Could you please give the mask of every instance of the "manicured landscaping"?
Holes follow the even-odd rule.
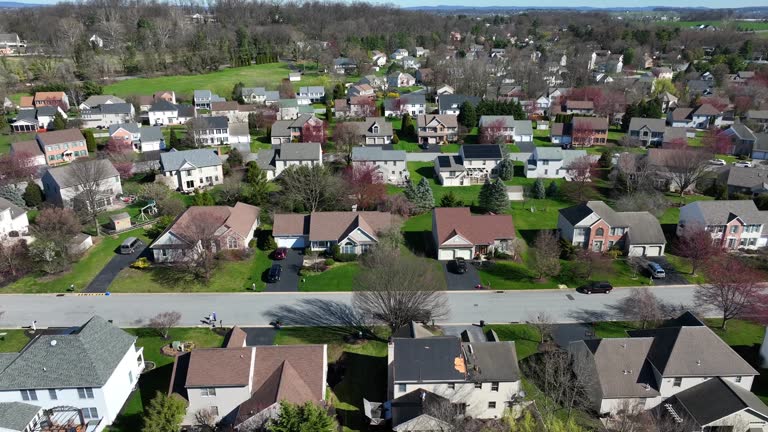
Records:
[[[299,291],[316,292],[325,292],[348,291],[352,290],[354,280],[360,270],[359,264],[355,262],[348,262],[346,263],[336,263],[331,267],[325,271],[320,273],[308,272],[302,272],[299,287]]]
[[[6,353],[11,352],[19,352],[29,342],[30,338],[26,333],[26,330],[14,329],[8,330],[0,330],[0,333],[4,333],[4,336],[0,336],[0,352]]]
[[[119,235],[94,238],[95,245],[77,262],[73,264],[71,270],[59,275],[43,275],[39,274],[29,275],[3,288],[0,292],[5,293],[65,293],[73,284],[76,292],[82,291],[110,260],[114,257],[119,246],[126,237],[138,237],[148,245],[149,241],[143,229],[137,229]],[[133,283],[133,292],[141,285]]]

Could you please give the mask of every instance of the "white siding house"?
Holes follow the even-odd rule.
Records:
[[[108,159],[104,159],[80,161],[68,165],[49,168],[42,178],[43,188],[47,202],[62,207],[76,208],[89,205],[90,197],[83,197],[84,185],[88,189],[88,193],[97,193],[98,197],[96,205],[100,208],[106,208],[111,207],[118,194],[122,194],[122,188],[119,173]],[[88,185],[98,177],[102,178],[96,187]],[[74,164],[84,164],[82,166]],[[86,183],[82,183],[84,178]]]
[[[383,150],[379,147],[354,147],[352,151],[352,166],[356,167],[370,165],[375,167],[380,176],[380,181],[391,184],[398,185],[402,184],[408,179],[409,175],[406,158],[406,152],[398,150]]]
[[[163,174],[163,181],[172,189],[186,192],[205,187],[223,183],[223,174],[222,161],[213,150],[205,149],[194,149],[196,150],[174,151],[160,154],[160,163]]]

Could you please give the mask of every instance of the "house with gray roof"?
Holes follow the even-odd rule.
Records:
[[[768,170],[760,166],[754,168],[750,167],[743,167],[733,166],[728,169],[727,184],[727,188],[729,196],[736,194],[741,194],[753,197],[761,194],[768,193]]]
[[[628,136],[641,142],[645,146],[660,146],[664,140],[664,135],[666,128],[666,121],[663,119],[645,118],[639,117],[633,117],[630,121],[628,132]]]
[[[467,102],[475,106],[481,101],[479,97],[456,94],[452,94],[448,95],[439,96],[438,103],[439,114],[448,115],[459,115],[461,106],[466,102]]]
[[[107,104],[120,103],[125,103],[127,102],[123,99],[113,95],[92,95],[87,99],[79,105],[79,109],[83,110],[87,109],[91,109],[101,105]]]
[[[696,201],[681,207],[677,231],[677,236],[683,236],[688,231],[703,228],[712,235],[713,242],[727,249],[754,249],[765,247],[768,242],[768,232],[765,228],[768,218],[768,212],[759,210],[752,199],[742,200]]]
[[[193,97],[194,101],[194,105],[196,109],[203,109],[210,110],[212,102],[222,102],[227,101],[222,97],[213,93],[209,90],[194,90]]]
[[[137,123],[122,123],[120,124],[114,124],[109,126],[109,136],[111,140],[116,140],[131,145],[134,151],[141,152],[159,151],[165,149],[165,142],[161,127],[157,126],[143,126]]]
[[[386,150],[378,146],[365,146],[363,147],[353,147],[351,157],[353,167],[361,167],[370,166],[375,167],[379,175],[381,182],[397,185],[404,184],[410,175],[407,166],[406,151],[396,150]]]
[[[595,252],[606,252],[612,249],[617,249],[623,251],[629,256],[664,256],[666,240],[658,219],[648,212],[617,212],[602,201],[589,201],[584,203],[559,210],[558,221],[558,229],[562,239],[571,244]]]
[[[266,172],[268,181],[277,177],[286,169],[292,166],[311,166],[323,164],[322,155],[322,148],[320,143],[298,143],[286,142],[267,150],[260,150],[257,155],[257,162],[260,168]]]
[[[211,146],[226,145],[230,143],[229,119],[225,116],[213,116],[209,117],[197,117],[187,121],[187,133],[194,135],[195,143],[199,146]]]
[[[144,368],[143,348],[135,347],[136,337],[125,332],[98,316],[94,316],[81,326],[58,331],[42,332],[33,339],[18,353],[5,355],[0,365],[0,400],[7,402],[28,403],[47,409],[62,407],[73,407],[79,409],[90,426],[88,430],[99,432],[112,424],[135,387]]]
[[[760,133],[755,133],[755,137],[756,139],[753,148],[751,157],[754,159],[768,160],[768,132],[762,132]]]
[[[81,110],[81,118],[84,127],[93,128],[108,128],[110,125],[124,123],[133,121],[135,116],[135,110],[133,104],[127,103],[105,103],[92,108]]]
[[[526,165],[526,178],[563,178],[570,179],[574,173],[569,168],[572,163],[578,159],[588,156],[586,150],[577,150],[563,149],[560,147],[535,147]]]
[[[322,86],[302,86],[299,91],[297,95],[298,98],[302,98],[309,99],[311,103],[318,103],[323,101],[325,97],[325,88]]]
[[[356,127],[357,133],[362,139],[360,144],[371,145],[387,145],[392,143],[394,133],[392,123],[386,121],[386,118],[382,117],[368,117],[363,120],[364,121],[347,123]]]
[[[735,123],[719,134],[730,140],[732,147],[731,154],[738,155],[751,155],[757,138],[753,131],[748,127],[741,123]]]
[[[76,209],[90,206],[92,202],[100,209],[112,207],[117,196],[123,192],[119,173],[112,163],[107,159],[77,161],[66,165],[49,168],[41,178],[44,192],[47,202],[54,205]]]
[[[749,110],[746,114],[746,120],[757,125],[758,125],[758,129],[764,132],[768,132],[768,110]]]
[[[513,116],[491,115],[480,116],[479,122],[480,134],[484,136],[498,137],[500,136],[505,137],[506,141],[521,142],[533,142],[533,131],[532,122],[528,120],[515,120]]]
[[[323,128],[323,122],[312,113],[299,114],[297,118],[286,120],[278,120],[273,123],[270,132],[270,140],[272,145],[295,141],[304,142],[304,133],[307,128]]]
[[[4,198],[0,197],[0,240],[4,240],[8,238],[23,238],[29,234],[29,222],[26,211],[8,200]]]
[[[53,129],[53,123],[57,114],[67,120],[68,114],[62,110],[60,106],[50,105],[48,106],[42,106],[36,109],[29,109],[19,110],[14,120],[10,125],[13,132],[21,133],[28,132],[34,132],[40,130]]]
[[[241,91],[241,96],[243,103],[250,104],[265,104],[266,100],[267,92],[264,87],[244,87]]]
[[[162,182],[172,189],[184,192],[194,191],[195,189],[209,187],[222,183],[224,179],[222,161],[215,150],[209,149],[198,149],[178,151],[173,148],[170,152],[160,154],[160,168],[163,173]]]

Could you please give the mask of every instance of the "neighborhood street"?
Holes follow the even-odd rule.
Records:
[[[344,315],[344,306],[350,303],[352,293],[265,293],[199,294],[113,294],[109,296],[47,295],[0,295],[0,328],[16,328],[28,326],[36,319],[38,327],[55,327],[79,325],[96,313],[122,327],[135,327],[145,325],[149,318],[160,312],[175,310],[182,314],[181,326],[201,325],[204,317],[215,311],[224,325],[259,326],[268,325],[275,317],[289,325],[289,318],[279,315],[288,307],[297,315],[315,317],[306,322],[296,321],[308,325],[319,325],[318,316],[326,323]],[[611,306],[630,293],[630,289],[620,288],[607,295],[600,294],[586,295],[569,290],[506,291],[502,293],[481,291],[446,292],[450,308],[449,316],[438,321],[442,323],[469,324],[484,320],[489,323],[500,323],[525,321],[541,311],[547,312],[555,321],[563,323],[613,319],[620,319],[612,313]],[[691,304],[695,285],[651,288],[660,299],[674,305]],[[342,317],[337,323],[343,323]]]

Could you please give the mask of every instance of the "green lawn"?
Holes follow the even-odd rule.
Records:
[[[302,272],[299,287],[299,291],[312,292],[326,292],[351,291],[354,280],[360,270],[359,264],[355,262],[348,262],[346,263],[337,263],[327,270],[321,273],[306,272]]]
[[[261,136],[257,137],[252,137],[250,147],[252,153],[258,153],[259,150],[264,149],[271,149],[272,145],[267,136]]]
[[[161,77],[129,79],[109,85],[104,88],[104,94],[113,94],[119,96],[142,95],[149,95],[157,91],[166,90],[172,90],[189,101],[195,89],[208,89],[222,97],[230,99],[232,90],[236,83],[243,82],[246,87],[262,86],[272,90],[277,89],[283,79],[288,77],[289,69],[286,63],[271,63],[235,68],[229,68],[219,71],[205,74],[165,76]],[[325,86],[329,83],[329,77],[320,75],[316,72],[307,72],[302,77],[301,81],[293,84],[296,89],[302,86],[318,85]]]
[[[0,333],[5,333],[5,335],[0,338],[0,352],[4,353],[13,352],[19,352],[28,343],[30,339],[25,330],[15,329],[11,329],[7,330],[0,330]]]
[[[540,338],[538,330],[533,326],[526,324],[495,324],[484,327],[484,331],[494,330],[501,341],[514,341],[518,360],[522,360],[538,351],[538,346]]]
[[[680,196],[679,194],[667,193],[665,195],[668,201],[673,204],[659,218],[661,224],[677,224],[679,220],[680,207],[695,201],[714,200],[714,198],[710,196],[700,195],[697,194]]]
[[[700,25],[709,25],[722,28],[729,28],[741,31],[768,30],[768,22],[759,22],[734,20],[724,21],[719,20],[715,21],[681,21],[663,22],[662,25],[673,26],[683,28],[689,28]]]
[[[116,255],[116,250],[125,238],[132,236],[139,238],[146,243],[150,242],[143,229],[127,232],[115,237],[111,236],[93,239],[97,243],[87,252],[85,256],[72,266],[71,270],[63,274],[49,276],[37,275],[27,276],[3,288],[2,293],[63,293],[73,284],[77,292],[82,291],[108,262]]]
[[[35,138],[35,133],[23,133],[19,134],[0,134],[0,154],[10,153],[10,148],[12,143],[21,141],[34,140]]]
[[[154,266],[144,270],[128,268],[121,271],[110,286],[110,292],[121,293],[146,292],[150,293],[167,292],[226,292],[251,291],[252,284],[256,284],[256,291],[263,291],[266,285],[263,276],[272,263],[267,253],[256,249],[252,258],[244,261],[222,261],[214,271],[208,284],[195,280],[185,272],[162,266]]]

